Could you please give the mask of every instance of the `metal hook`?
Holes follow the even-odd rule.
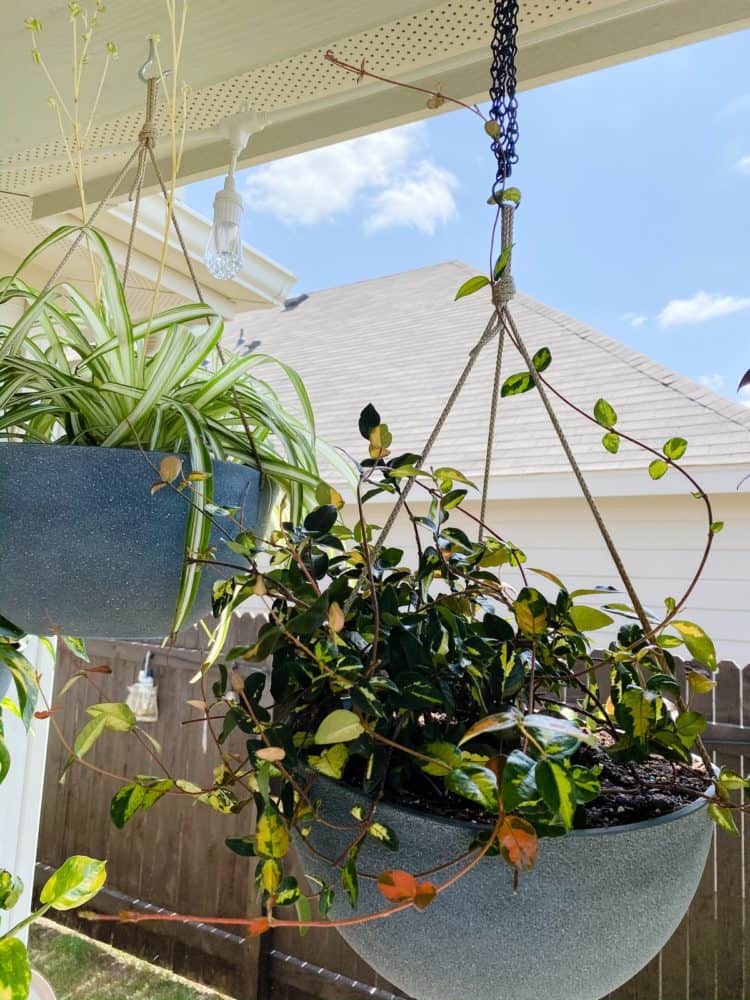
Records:
[[[156,57],[156,44],[153,36],[149,36],[148,40],[149,44],[149,50],[147,59],[138,70],[138,76],[143,83],[147,84],[151,79],[155,79],[159,77],[158,64]],[[167,69],[163,73],[164,77],[168,76],[171,71]]]

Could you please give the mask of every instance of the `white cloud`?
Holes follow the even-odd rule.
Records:
[[[335,218],[352,210],[359,200],[370,214],[365,220],[365,229],[372,231],[396,225],[414,226],[428,233],[434,232],[435,226],[455,215],[455,204],[450,190],[458,183],[454,176],[428,159],[422,158],[414,164],[423,143],[424,125],[415,124],[362,137],[287,158],[252,170],[245,176],[244,195],[252,209],[273,214],[283,222],[310,225]]]
[[[648,320],[648,316],[631,312],[625,313],[624,315],[620,318],[634,328],[641,328]]]
[[[674,299],[667,303],[659,315],[659,323],[664,328],[681,325],[694,325],[750,309],[750,298],[744,298],[700,291],[692,297],[687,299]]]
[[[742,157],[737,164],[737,169],[741,172],[750,175],[750,155]]]
[[[447,223],[456,213],[456,205],[452,192],[459,183],[453,174],[429,161],[423,159],[412,172],[397,179],[390,185],[377,193],[372,200],[372,213],[365,222],[365,228],[369,233],[399,226],[415,228],[426,234],[433,235],[437,225]]]
[[[718,393],[723,389],[726,381],[723,375],[717,374],[709,374],[705,375],[700,375],[696,377],[696,381],[707,388]]]

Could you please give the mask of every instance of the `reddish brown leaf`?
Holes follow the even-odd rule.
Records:
[[[423,910],[433,902],[436,897],[436,888],[432,882],[424,882],[417,885],[417,890],[414,897],[414,905]]]
[[[538,840],[536,832],[531,824],[520,817],[512,815],[505,815],[498,834],[501,853],[505,861],[518,871],[527,871],[532,869],[536,860],[538,849]]]
[[[270,920],[266,917],[258,917],[250,921],[248,925],[248,932],[251,937],[258,937],[270,929]]]
[[[403,870],[386,870],[377,877],[377,886],[381,893],[388,901],[395,902],[414,901],[419,889],[415,877]]]
[[[34,718],[41,720],[47,719],[53,714],[57,712],[61,711],[61,706],[53,706],[48,710],[40,710],[34,712]]]
[[[92,667],[81,668],[85,671],[90,673],[105,674],[112,674],[112,668],[105,664]]]

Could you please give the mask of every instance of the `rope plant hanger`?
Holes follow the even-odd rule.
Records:
[[[484,348],[497,337],[482,484],[478,535],[481,542],[484,527],[491,473],[498,403],[501,396],[519,391],[502,382],[503,354],[506,340],[518,351],[528,371],[510,377],[521,381],[523,390],[535,388],[631,603],[631,610],[648,638],[673,619],[688,598],[700,576],[712,546],[715,529],[711,501],[694,478],[671,457],[618,430],[612,431],[617,416],[607,403],[605,412],[590,416],[552,387],[542,374],[552,359],[545,347],[532,356],[514,320],[511,305],[516,289],[512,271],[514,216],[522,197],[518,188],[507,186],[514,167],[518,162],[517,44],[519,0],[497,0],[494,9],[489,117],[485,118],[480,109],[437,92],[429,92],[428,108],[437,108],[447,101],[470,110],[484,119],[484,131],[490,136],[496,171],[488,203],[497,206],[490,246],[490,277],[478,276],[465,282],[456,294],[457,299],[490,285],[493,309],[480,338],[470,351],[464,366],[414,466],[422,469]],[[708,527],[706,543],[697,570],[686,591],[658,624],[647,612],[581,469],[553,404],[553,396],[582,416],[612,434],[656,456],[652,465],[674,466],[690,483],[695,497],[705,504]],[[414,477],[405,480],[397,499],[373,547],[374,558],[378,556],[416,481]],[[335,65],[357,74],[358,80],[365,76],[387,80],[365,70],[364,62],[358,67],[342,62],[330,50],[325,57]],[[350,596],[344,611],[350,610],[364,581],[363,576]],[[710,760],[700,740],[698,746],[705,765],[710,768]],[[495,244],[498,227],[500,231],[500,253],[495,259]],[[677,700],[682,711],[687,709],[681,695]],[[406,88],[423,92],[422,88],[403,83]]]
[[[82,225],[40,293],[42,295],[49,290],[101,212],[110,202],[120,188],[133,164],[137,163],[135,176],[128,197],[134,204],[123,270],[123,286],[127,285],[147,166],[150,162],[161,193],[168,208],[168,222],[174,230],[192,284],[199,302],[205,306],[206,302],[179,224],[164,176],[155,153],[155,146],[158,135],[155,118],[160,74],[154,71],[155,59],[155,44],[153,38],[149,42],[149,56],[138,72],[139,77],[146,87],[144,121],[139,133],[136,145],[100,201]],[[237,395],[233,393],[236,406],[257,467],[263,477],[263,465],[248,420]],[[227,364],[220,342],[215,348],[220,364]]]

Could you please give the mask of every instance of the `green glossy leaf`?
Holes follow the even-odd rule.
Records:
[[[473,294],[490,284],[489,278],[484,275],[476,275],[465,281],[459,288],[456,293],[454,301]]]
[[[583,632],[597,630],[613,624],[613,618],[599,609],[592,607],[577,605],[570,609],[569,614],[576,628]]]
[[[548,623],[548,605],[544,596],[537,589],[524,587],[519,593],[517,598],[512,607],[519,629],[527,635],[536,636],[543,634],[546,630]]]
[[[458,745],[461,746],[479,736],[490,733],[511,730],[517,728],[521,717],[517,709],[513,709],[505,712],[497,713],[487,716],[472,725],[461,738]]]
[[[431,758],[435,758],[435,762],[425,763],[420,764],[421,770],[430,775],[439,776],[445,776],[456,767],[460,766],[463,760],[463,756],[459,748],[453,744],[442,741],[427,743],[422,751]]]
[[[552,813],[559,817],[564,827],[568,830],[572,828],[574,814],[577,802],[576,788],[570,770],[554,760],[544,759],[537,764],[536,771],[536,782],[545,803]]]
[[[602,445],[610,453],[615,454],[619,451],[620,441],[620,436],[614,432],[606,432],[602,438]]]
[[[695,623],[683,620],[673,620],[668,624],[678,632],[683,642],[688,649],[693,658],[713,671],[717,669],[717,659],[714,643],[704,630]]]
[[[82,660],[85,662],[89,662],[89,658],[86,649],[85,641],[81,638],[69,636],[61,636],[62,640],[65,645],[77,658]]]
[[[364,439],[369,441],[371,432],[381,423],[380,415],[372,404],[368,404],[360,413],[358,426],[360,434]]]
[[[95,720],[100,718],[104,720],[105,727],[110,730],[120,732],[128,732],[136,727],[137,721],[133,712],[126,703],[100,703],[87,707],[86,712]]]
[[[501,388],[501,397],[504,398],[525,393],[536,387],[532,375],[527,371],[522,371],[514,374],[508,377],[504,382]]]
[[[601,426],[608,428],[614,427],[617,422],[617,416],[616,412],[609,402],[600,397],[595,404],[593,413],[596,420]]]
[[[540,373],[546,370],[550,365],[552,361],[552,355],[548,347],[542,347],[534,353],[532,360],[533,365],[536,371]]]
[[[398,838],[393,829],[385,824],[376,821],[370,824],[367,833],[391,851],[396,851],[400,848]]]
[[[711,523],[710,530],[712,534],[716,534],[722,531],[725,526],[725,522],[721,521],[716,521]]]
[[[532,713],[523,717],[522,723],[524,727],[544,736],[545,741],[552,741],[556,738],[569,738],[592,745],[596,745],[596,737],[587,731],[582,729],[575,723],[563,717],[547,715],[539,713]]]
[[[9,772],[11,763],[10,755],[5,740],[0,732],[0,783],[1,785]]]
[[[99,715],[89,721],[80,731],[75,738],[73,748],[75,756],[81,759],[86,755],[105,730],[106,726],[106,716]]]
[[[644,741],[655,718],[654,696],[636,687],[632,687],[623,692],[616,707],[616,717],[626,730],[626,732],[640,742]]]
[[[342,778],[344,768],[348,760],[349,754],[347,747],[343,744],[336,744],[327,749],[320,755],[311,755],[307,758],[309,765],[322,774],[328,777],[338,780]]]
[[[164,795],[174,787],[174,782],[170,779],[145,779],[140,782],[126,785],[119,789],[113,798],[110,805],[110,815],[113,822],[118,828],[122,828],[138,811],[147,811]]]
[[[446,775],[445,784],[448,790],[473,802],[490,812],[496,812],[498,808],[497,796],[498,792],[497,776],[493,771],[480,765],[474,764],[465,764]]]
[[[364,731],[364,727],[356,714],[348,710],[339,709],[330,713],[319,725],[315,735],[315,744],[322,744],[346,743],[358,738]]]
[[[707,809],[708,815],[716,824],[727,832],[735,835],[739,835],[739,831],[731,808],[714,803],[710,803]]]
[[[98,893],[106,879],[106,861],[101,861],[85,856],[78,855],[68,858],[53,874],[44,885],[40,894],[40,901],[57,910],[68,910],[86,903]]]
[[[275,894],[275,905],[280,906],[294,905],[300,897],[301,893],[296,879],[290,875],[281,880]]]
[[[673,461],[677,461],[683,457],[687,449],[688,443],[684,438],[678,437],[674,437],[665,442],[663,448],[663,452],[665,456]]]
[[[341,881],[352,908],[356,908],[359,892],[359,885],[356,864],[359,852],[360,846],[359,844],[350,850],[341,871]]]
[[[284,857],[289,850],[290,842],[288,831],[282,819],[275,809],[268,807],[262,813],[257,822],[255,838],[255,845],[257,854],[264,858],[279,859]]]
[[[305,518],[304,525],[305,529],[310,532],[320,534],[327,534],[336,522],[338,515],[337,508],[331,504],[326,504],[314,510]]]
[[[700,713],[693,711],[687,711],[681,713],[675,721],[675,725],[679,738],[683,745],[687,750],[691,749],[698,738],[706,728],[707,722],[704,716]]]
[[[31,971],[26,947],[18,938],[12,937],[0,938],[0,1000],[28,1000],[30,991]]]
[[[243,837],[241,838],[229,838],[225,839],[225,845],[234,853],[242,857],[256,857],[255,842],[255,837]]]
[[[512,259],[513,244],[510,244],[502,250],[497,259],[493,271],[493,275],[495,280],[499,279],[506,271]]]
[[[668,463],[660,459],[655,459],[649,464],[648,471],[650,476],[653,480],[657,480],[663,477],[669,469]]]
[[[457,482],[462,483],[476,489],[476,484],[465,476],[462,472],[454,468],[442,466],[435,469],[433,474],[436,479],[445,482],[452,483]]]
[[[23,883],[20,877],[12,875],[8,870],[0,870],[0,910],[10,910],[16,905],[23,891]]]

